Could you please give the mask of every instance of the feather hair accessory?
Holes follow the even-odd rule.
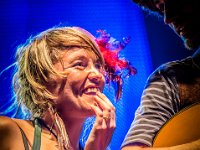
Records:
[[[122,88],[123,78],[125,78],[131,75],[135,75],[137,73],[136,69],[132,66],[130,64],[125,58],[120,58],[119,56],[119,52],[126,47],[126,46],[130,41],[130,37],[123,38],[121,41],[119,41],[110,36],[105,30],[97,30],[97,32],[99,35],[96,39],[96,41],[104,58],[105,62],[105,69],[107,74],[106,77],[107,83],[113,82],[116,83],[117,87],[116,92],[116,100],[117,102],[120,98],[122,93]]]

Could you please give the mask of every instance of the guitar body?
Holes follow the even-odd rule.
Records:
[[[200,103],[199,103],[192,105],[184,109],[178,113],[173,117],[165,124],[163,126],[158,133],[154,139],[153,146],[154,147],[166,147],[178,145],[194,141],[200,138]]]

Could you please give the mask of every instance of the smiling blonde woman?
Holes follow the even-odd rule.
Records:
[[[85,119],[91,116],[96,116],[95,122],[88,138],[85,144],[84,150],[102,150],[106,149],[110,141],[116,125],[115,121],[115,108],[106,96],[102,92],[105,83],[104,68],[104,60],[96,42],[94,37],[90,33],[83,29],[78,27],[59,27],[49,29],[30,39],[23,45],[18,48],[17,55],[17,71],[14,76],[13,83],[18,102],[26,106],[33,116],[30,120],[17,119],[0,116],[0,145],[1,149],[22,150],[33,149],[50,150],[61,149],[74,150],[83,149],[79,143],[80,136]]]

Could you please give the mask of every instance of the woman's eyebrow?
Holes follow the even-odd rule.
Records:
[[[71,63],[75,60],[84,60],[88,59],[84,56],[74,56],[76,57],[72,57],[70,61],[69,59],[69,63]]]
[[[68,66],[72,63],[77,60],[84,60],[88,59],[84,56],[79,56],[81,55],[73,57],[71,59],[67,61],[67,62],[62,59],[60,61],[61,64],[64,69],[68,67],[66,66]]]

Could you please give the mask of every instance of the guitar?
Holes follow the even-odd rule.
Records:
[[[200,103],[196,103],[182,110],[171,118],[168,122],[165,123],[158,133],[154,139],[153,143],[153,147],[165,147],[178,145],[194,141],[200,138]]]

